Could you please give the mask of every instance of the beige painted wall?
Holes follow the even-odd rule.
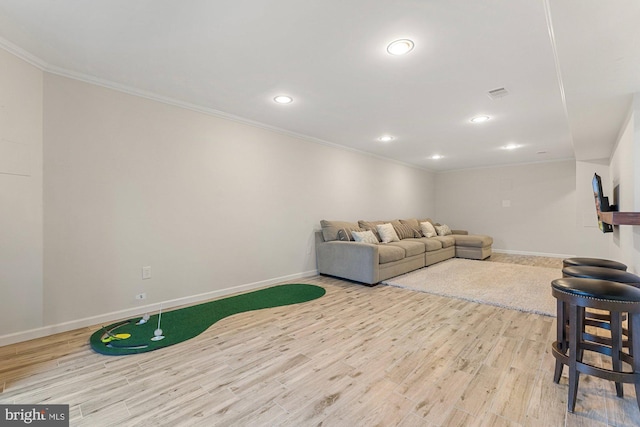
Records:
[[[42,114],[42,71],[0,48],[0,335],[34,328],[42,325],[43,284],[42,271]]]
[[[583,194],[583,177],[592,174],[591,165],[574,161],[502,167],[435,174],[363,154],[315,143],[288,135],[149,100],[46,73],[0,49],[0,92],[3,126],[3,137],[24,142],[28,155],[5,167],[27,168],[28,174],[0,173],[0,196],[2,200],[0,263],[0,344],[71,328],[145,310],[143,306],[223,294],[309,274],[314,271],[313,233],[321,219],[378,219],[428,215],[457,228],[494,235],[496,250],[546,254],[587,253],[588,246],[581,245],[581,230],[595,231],[583,209],[593,209]],[[638,192],[640,186],[629,185],[629,177],[639,178],[640,114],[636,113],[612,158],[610,181],[620,184],[626,204],[640,205],[637,195],[629,201],[626,191]],[[638,269],[638,227],[621,229],[617,242],[611,237],[610,252]],[[141,280],[141,267],[151,265],[153,279]],[[148,299],[140,303],[132,297],[146,291]],[[598,245],[602,236],[592,235],[587,243]]]
[[[575,253],[576,219],[576,168],[573,160],[559,162],[519,165],[447,172],[436,174],[436,204],[437,220],[456,228],[466,229],[473,233],[493,235],[495,249],[515,253],[558,255],[571,255]]]
[[[143,306],[133,296],[146,291],[148,304],[219,291],[223,292],[314,272],[313,232],[321,219],[359,220],[433,214],[433,173],[336,148],[134,96],[50,74],[45,74],[45,291],[44,324],[56,324]],[[152,266],[152,280],[141,280],[141,267]]]

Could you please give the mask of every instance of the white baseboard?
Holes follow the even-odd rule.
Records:
[[[146,305],[139,307],[107,313],[85,318],[18,332],[0,336],[0,347],[7,345],[69,331],[81,328],[93,326],[104,323],[110,323],[121,319],[140,316],[145,313],[157,311],[162,306],[164,310],[184,305],[198,303],[228,295],[264,287],[276,284],[318,275],[317,269],[309,271],[241,285],[200,294]]]
[[[574,257],[577,255],[566,254],[544,253],[539,252],[521,251],[513,250],[497,249],[493,248],[491,252],[499,253],[519,255],[537,256],[557,258],[569,258]]]

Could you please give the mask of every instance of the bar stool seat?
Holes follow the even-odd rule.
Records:
[[[597,279],[628,284],[640,288],[640,277],[634,274],[621,270],[603,267],[589,266],[570,266],[562,269],[563,277],[569,277],[593,279]],[[610,320],[609,314],[603,313],[598,313],[588,310],[586,324],[592,326],[608,329]],[[600,339],[600,341],[606,343],[606,339]],[[626,328],[623,333],[628,335]]]
[[[552,345],[552,352],[557,361],[554,376],[554,382],[559,382],[564,364],[569,366],[569,385],[568,412],[574,412],[580,372],[615,382],[617,396],[623,397],[622,383],[634,383],[637,403],[640,409],[640,358],[631,355],[640,355],[640,334],[630,334],[629,339],[629,352],[625,354],[622,339],[622,314],[626,312],[633,330],[640,331],[640,289],[625,284],[603,280],[568,277],[551,281],[552,294],[557,300],[558,320],[557,339]],[[610,311],[611,338],[608,345],[590,340],[589,335],[584,333],[585,307]],[[605,369],[582,362],[585,351],[597,352],[611,357],[613,369]],[[622,362],[631,365],[632,371],[623,371]],[[566,326],[565,319],[568,319],[568,329]]]
[[[590,258],[576,257],[574,258],[568,258],[563,260],[563,267],[582,266],[588,266],[601,267],[625,271],[627,270],[627,266],[624,264],[616,261],[604,259],[594,258]]]
[[[562,268],[563,277],[589,278],[594,279],[598,279],[612,281],[621,283],[630,284],[636,287],[640,287],[640,277],[632,273],[615,269],[591,266],[573,266],[569,267]]]

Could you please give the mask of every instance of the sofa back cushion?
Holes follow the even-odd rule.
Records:
[[[415,229],[419,229],[420,227],[418,219],[414,218],[410,218],[408,219],[400,219],[400,221],[402,224],[407,225],[412,228]]]
[[[419,225],[417,230],[404,222],[400,224],[393,225],[393,226],[400,240],[411,238],[417,238],[422,237],[422,234],[419,230]]]
[[[338,240],[343,241],[353,241],[355,240],[354,236],[352,232],[361,232],[366,231],[360,228],[352,228],[348,227],[350,228],[342,228],[338,230]]]
[[[320,220],[321,226],[324,242],[339,240],[338,233],[340,229],[345,229],[356,230],[360,228],[357,223],[341,221]]]

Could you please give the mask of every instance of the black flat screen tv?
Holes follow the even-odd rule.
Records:
[[[608,197],[605,197],[602,190],[602,185],[601,178],[596,172],[592,180],[592,184],[594,196],[599,228],[604,233],[613,232],[613,228],[611,224],[604,223],[600,218],[599,212],[610,212],[615,210],[615,206],[610,206],[609,203]]]

